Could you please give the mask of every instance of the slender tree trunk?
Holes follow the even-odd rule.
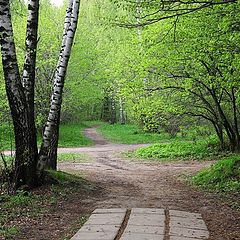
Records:
[[[115,124],[117,120],[116,115],[116,105],[114,96],[113,94],[110,98],[110,124]]]
[[[211,92],[212,96],[217,108],[222,121],[224,127],[227,133],[228,139],[229,137],[230,147],[231,151],[235,151],[237,146],[237,138],[233,128],[232,127],[227,118],[227,117],[224,112],[219,101],[218,100],[216,95],[215,92]]]
[[[57,161],[57,150],[59,134],[59,129],[61,109],[62,100],[62,96],[64,85],[65,77],[72,47],[73,43],[74,36],[77,28],[78,16],[80,4],[80,0],[70,0],[66,15],[64,29],[62,45],[59,59],[55,74],[53,91],[51,99],[50,109],[47,121],[45,127],[43,136],[43,140],[39,155],[38,168],[40,174],[45,168],[52,169],[56,169]]]
[[[120,113],[120,124],[124,125],[125,123],[126,125],[126,119],[125,115],[124,104],[122,100],[122,98],[119,99]]]
[[[29,137],[28,141],[30,144],[30,150],[29,148],[30,156],[30,162],[26,172],[27,176],[33,175],[34,179],[37,179],[36,175],[37,167],[37,158],[38,154],[37,143],[37,135],[35,123],[34,97],[35,89],[35,80],[36,58],[37,49],[38,33],[39,6],[39,0],[28,0],[28,15],[26,37],[26,43],[25,41],[26,48],[25,59],[23,73],[22,82],[26,98],[27,106],[27,110],[29,125],[29,130],[31,134],[27,136]]]
[[[221,126],[218,124],[214,122],[212,122],[214,126],[216,132],[219,139],[220,143],[221,150],[224,150],[225,149],[225,145],[224,140],[223,130],[222,126]]]
[[[104,121],[109,122],[110,120],[110,107],[111,109],[110,105],[111,105],[109,96],[107,95],[108,96],[104,96],[103,101],[101,113],[101,119]]]
[[[233,108],[234,124],[234,128],[236,135],[236,151],[240,151],[240,136],[238,124],[237,109],[236,99],[234,91],[234,87],[233,86],[231,90],[232,92],[232,102]]]
[[[36,170],[35,172],[37,150],[36,139],[34,136],[34,116],[30,116],[34,110],[30,109],[32,105],[29,101],[33,101],[34,97],[31,87],[24,88],[22,84],[17,61],[11,18],[10,7],[9,1],[4,0],[0,0],[0,38],[3,68],[6,88],[7,95],[13,121],[14,129],[16,150],[15,157],[15,170],[13,180],[16,184],[17,187],[23,184],[27,184],[31,186],[35,185],[36,181]],[[29,17],[28,21],[27,34],[31,35],[31,31],[32,27],[31,22],[36,20],[36,13],[33,17],[29,11]],[[30,6],[33,12],[38,10],[38,1],[29,1],[34,5]],[[25,73],[27,77],[29,85],[32,80],[31,77],[32,70],[30,70],[26,73],[27,69]],[[32,61],[26,60],[24,71],[27,67],[31,68]],[[29,89],[29,94],[26,98],[25,91]],[[26,53],[26,59],[32,60],[32,55],[28,58]],[[33,37],[33,42],[36,35],[36,33]],[[35,51],[36,44],[33,50]]]

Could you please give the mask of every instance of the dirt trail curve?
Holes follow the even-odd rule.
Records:
[[[94,154],[101,152],[112,152],[116,151],[118,152],[135,149],[141,147],[147,146],[150,144],[118,144],[110,143],[97,132],[97,127],[92,127],[94,128],[88,128],[84,130],[84,132],[85,136],[89,138],[93,141],[94,145],[95,146],[85,147],[65,148],[58,148],[58,153],[81,153],[81,152]]]
[[[210,231],[210,240],[240,240],[240,212],[233,210],[218,197],[212,194],[205,194],[195,189],[188,185],[179,178],[185,175],[189,176],[212,163],[208,162],[187,161],[181,162],[152,162],[132,161],[124,159],[118,152],[134,149],[143,145],[133,145],[113,144],[108,142],[97,133],[96,128],[85,129],[85,134],[97,144],[91,147],[64,149],[59,149],[59,152],[83,152],[89,154],[93,160],[87,163],[59,163],[59,170],[78,173],[84,173],[89,181],[96,183],[104,189],[107,193],[94,198],[87,198],[81,201],[81,205],[86,205],[91,206],[92,210],[95,208],[102,208],[121,207],[125,208],[148,207],[171,209],[188,211],[201,213]]]

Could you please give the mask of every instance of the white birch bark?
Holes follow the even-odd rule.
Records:
[[[25,54],[25,59],[23,71],[22,82],[24,89],[26,99],[28,126],[30,134],[27,135],[27,142],[29,142],[29,149],[28,168],[25,170],[27,175],[36,174],[38,149],[37,148],[37,141],[35,121],[34,99],[35,87],[35,76],[36,62],[38,35],[38,30],[39,8],[39,0],[28,0],[28,15],[27,24],[25,45],[26,49]]]
[[[36,140],[34,137],[34,117],[29,118],[28,103],[26,99],[25,92],[22,84],[17,61],[15,45],[13,35],[10,6],[9,1],[4,0],[0,0],[0,40],[4,75],[7,94],[12,117],[13,120],[16,150],[15,155],[15,171],[14,178],[17,185],[26,184],[33,185],[35,180],[35,174],[34,170],[36,167],[35,159],[37,154],[37,149]],[[28,30],[31,31],[32,26],[30,20],[35,21],[36,13],[34,17],[29,19],[29,23]],[[27,64],[31,65],[32,61]],[[37,5],[39,1],[35,1]],[[32,95],[30,99],[33,99]]]
[[[137,10],[136,8],[137,12],[137,20],[136,18],[137,22],[137,26],[138,24],[137,30],[137,32],[139,43],[143,42],[142,41],[142,26],[140,25],[141,23],[140,19],[141,13],[141,5],[140,7],[141,0],[136,0],[137,6]]]
[[[126,119],[124,107],[124,103],[121,97],[120,96],[119,102],[119,106],[120,110],[119,108],[120,114],[120,122],[123,126],[126,122]]]
[[[57,147],[58,143],[59,129],[61,109],[62,99],[65,77],[72,47],[75,33],[77,28],[79,8],[80,8],[80,0],[70,0],[66,15],[62,44],[58,63],[55,74],[53,91],[51,99],[49,115],[46,123],[43,136],[43,140],[39,156],[38,169],[40,173],[45,168],[49,168],[56,169]]]
[[[37,42],[38,23],[39,7],[39,0],[29,0],[28,3],[28,17],[27,22],[26,39],[25,44],[26,48],[25,57],[24,67],[22,81],[25,91],[26,98],[33,102],[34,95],[35,73],[36,58]]]

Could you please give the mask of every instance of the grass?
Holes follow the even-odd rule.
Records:
[[[89,155],[82,153],[62,153],[58,154],[58,162],[65,162],[78,163],[82,163],[91,161],[91,157]]]
[[[223,159],[218,161],[217,163],[208,168],[201,171],[195,176],[193,177],[192,182],[196,185],[200,186],[205,189],[210,190],[222,192],[239,192],[240,194],[240,155],[235,155]]]
[[[58,207],[60,203],[69,201],[69,198],[76,196],[84,194],[90,195],[89,194],[97,189],[95,185],[93,185],[78,175],[74,175],[59,171],[48,171],[48,177],[52,183],[43,187],[32,192],[22,191],[18,191],[15,195],[9,196],[11,195],[1,194],[0,197],[0,239],[17,239],[15,238],[21,231],[21,227],[23,222],[28,222],[29,226],[31,225],[31,221],[36,224],[37,218],[42,219],[45,214],[50,214]],[[85,216],[80,216],[81,224],[84,222]],[[77,224],[79,228],[79,220]]]
[[[171,139],[168,135],[164,133],[160,134],[156,133],[147,133],[140,129],[138,126],[130,124],[123,125],[119,124],[110,125],[108,124],[102,124],[98,130],[104,137],[110,141],[117,143],[130,144],[154,143],[162,141],[170,141]]]
[[[6,124],[2,124],[1,126],[0,124],[0,151],[2,150],[9,149],[13,149],[14,147],[14,135],[13,131],[12,126]]]
[[[83,135],[83,130],[88,127],[88,126],[82,123],[79,123],[75,124],[65,124],[60,126],[59,146],[60,147],[73,147],[88,146],[92,144],[92,141]]]
[[[213,147],[214,145],[213,140],[205,139],[200,139],[196,141],[182,140],[176,139],[171,142],[167,143],[160,143],[152,145],[151,146],[137,149],[136,151],[128,154],[131,157],[146,159],[159,160],[174,160],[179,159],[183,160],[202,159],[214,157],[218,156],[220,153]]]
[[[88,146],[92,144],[92,140],[91,140],[84,136],[83,131],[86,128],[90,126],[83,123],[77,123],[75,124],[64,124],[60,125],[59,148],[60,147],[75,147]],[[1,125],[0,126],[0,151],[3,150],[13,149],[14,147],[14,136],[13,132],[12,127],[5,124]],[[38,136],[38,145],[40,146],[41,142],[41,138],[42,137]]]
[[[19,227],[15,226],[18,224],[14,221],[16,216],[20,216],[24,218],[31,214],[31,216],[33,216],[41,210],[36,207],[36,202],[40,201],[40,199],[36,196],[30,193],[23,191],[18,191],[15,195],[11,196],[2,194],[0,198],[1,205],[0,218],[0,237],[10,238],[11,237],[15,235],[19,232]]]
[[[4,156],[0,156],[0,167],[3,166],[4,166],[4,161],[8,167],[9,166],[10,166],[14,160],[14,156],[6,155],[2,155]]]
[[[88,121],[83,121],[83,124],[88,127],[92,127],[97,126],[99,127],[103,125],[107,125],[107,123],[99,120],[90,120]]]
[[[141,128],[136,125],[130,124],[123,125],[119,124],[110,125],[110,124],[98,121],[87,121],[82,123],[62,124],[60,128],[59,147],[75,147],[88,146],[93,143],[90,139],[86,138],[83,134],[83,130],[89,127],[95,126],[99,126],[98,131],[107,139],[112,142],[118,143],[129,144],[159,143],[162,142],[170,142],[182,139],[180,135],[172,139],[167,133],[148,133],[144,132]],[[14,146],[12,128],[6,125],[2,125],[0,128],[0,149],[11,149],[11,141]],[[40,137],[38,137],[38,142],[40,146],[41,141]],[[192,139],[187,137],[184,139]]]

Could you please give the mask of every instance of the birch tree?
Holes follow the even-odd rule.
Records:
[[[69,3],[65,19],[65,22],[63,34],[62,44],[58,61],[55,73],[53,90],[51,99],[49,115],[46,123],[43,135],[43,139],[42,144],[39,155],[38,168],[41,174],[43,169],[48,168],[52,169],[56,169],[57,163],[57,150],[59,134],[59,129],[62,99],[64,85],[66,73],[71,51],[73,43],[74,37],[77,27],[80,4],[80,0],[70,0]]]
[[[7,95],[11,112],[14,127],[16,151],[15,158],[15,169],[13,179],[13,183],[15,183],[17,187],[23,184],[34,185],[36,181],[37,145],[34,118],[34,93],[35,71],[37,40],[38,18],[39,4],[39,0],[28,0],[28,16],[26,38],[26,50],[23,76],[21,77],[18,65],[14,40],[12,23],[11,18],[10,2],[5,0],[0,0],[0,42],[1,46],[2,60],[5,82]]]
[[[21,76],[17,59],[16,49],[14,41],[13,30],[11,15],[10,2],[6,1],[0,0],[0,39],[3,67],[6,89],[14,127],[15,140],[16,150],[14,175],[12,180],[15,184],[14,188],[24,184],[33,186],[39,182],[41,175],[37,175],[37,162],[39,161],[38,169],[41,173],[46,167],[55,169],[56,165],[58,138],[62,97],[65,76],[73,42],[74,35],[76,31],[79,11],[80,1],[76,0],[69,0],[69,4],[65,20],[64,30],[61,49],[57,66],[55,73],[53,91],[51,101],[51,105],[48,118],[44,132],[42,147],[38,155],[34,110],[35,75],[36,69],[36,54],[38,38],[37,34],[38,30],[39,0],[28,0],[28,13],[26,39],[25,46],[26,44],[25,58],[22,76]]]

